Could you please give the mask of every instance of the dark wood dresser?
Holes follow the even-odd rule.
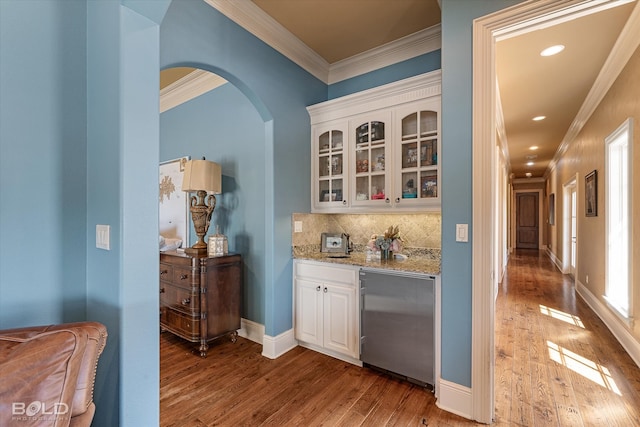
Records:
[[[174,251],[160,252],[160,324],[161,328],[189,341],[200,343],[199,351],[202,357],[206,357],[210,341],[228,334],[232,341],[236,342],[237,332],[241,325],[242,258],[237,253],[216,257],[192,256]]]

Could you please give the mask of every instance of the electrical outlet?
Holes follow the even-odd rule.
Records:
[[[294,221],[294,232],[298,233],[302,232],[302,221]]]

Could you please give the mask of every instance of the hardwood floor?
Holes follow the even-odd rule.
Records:
[[[496,358],[495,379],[496,425],[528,426],[640,426],[640,370],[600,320],[575,293],[573,279],[559,273],[546,255],[536,250],[518,251],[510,257],[506,276],[500,288],[496,306]]]
[[[197,356],[193,345],[166,333],[161,333],[160,424],[167,427],[234,426],[475,426],[480,425],[439,409],[430,391],[369,369],[365,369],[298,347],[275,360],[262,357],[260,345],[241,338],[234,344],[225,339],[213,343],[205,360]],[[505,280],[501,286],[496,309],[496,425],[531,426],[640,426],[640,370],[616,342],[606,328],[574,293],[572,281],[558,273],[547,258],[536,251],[524,251],[512,255]]]

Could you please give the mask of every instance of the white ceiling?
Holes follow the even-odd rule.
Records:
[[[574,120],[628,18],[636,4],[635,0],[621,0],[613,3],[617,6],[558,25],[531,32],[499,42],[496,47],[498,85],[510,165],[515,178],[524,178],[528,171],[534,178],[543,176]],[[438,28],[440,21],[439,0],[234,0],[233,7],[239,6],[257,16],[268,14],[274,21],[270,28],[280,25],[287,37],[295,37],[331,66],[400,39],[430,28]],[[566,49],[554,57],[540,57],[539,51],[553,44],[563,44]],[[204,0],[228,15],[224,9],[231,4],[218,0]],[[541,115],[547,116],[545,120],[533,123],[532,118]],[[530,150],[530,146],[538,146],[537,151]]]

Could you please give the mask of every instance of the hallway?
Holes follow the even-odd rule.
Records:
[[[640,426],[640,370],[600,320],[574,291],[573,279],[559,272],[544,252],[535,250],[517,250],[510,258],[505,277],[500,287],[496,305],[495,329],[496,357],[495,382],[496,406],[495,425],[550,426]]]

